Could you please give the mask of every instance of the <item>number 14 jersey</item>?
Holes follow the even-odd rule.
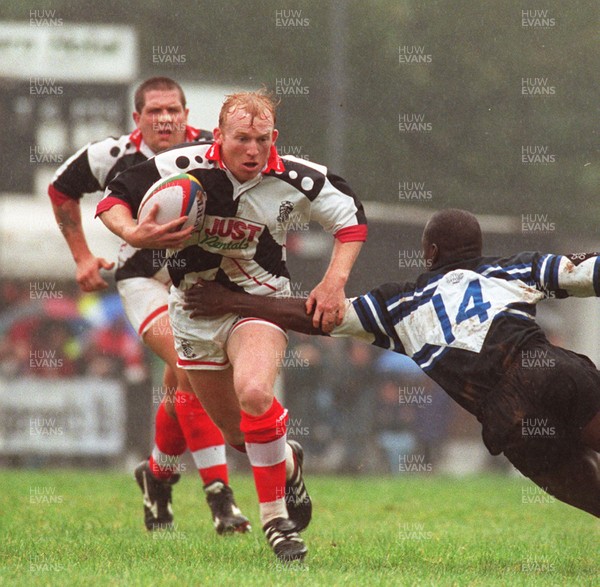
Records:
[[[333,336],[353,336],[367,340],[377,346],[408,355],[464,407],[469,409],[496,385],[509,365],[516,359],[526,360],[532,357],[518,355],[529,340],[546,341],[544,334],[535,321],[536,304],[543,299],[552,298],[600,296],[600,258],[595,253],[565,256],[525,252],[511,257],[481,257],[444,266],[420,275],[415,283],[388,283],[352,300],[343,324],[334,330]]]

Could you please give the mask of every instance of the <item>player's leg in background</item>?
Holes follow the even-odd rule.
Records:
[[[233,372],[230,366],[224,369],[185,369],[186,374],[192,389],[213,421],[221,431],[227,443],[236,448],[245,452],[244,443],[244,437],[240,429],[240,406],[233,387]]]
[[[600,453],[600,412],[598,412],[582,430],[581,439],[584,445]]]
[[[588,358],[552,345],[530,347],[532,351],[541,349],[550,366],[534,367],[515,361],[498,387],[489,394],[480,408],[480,417],[484,442],[493,455],[502,452],[515,467],[545,491],[563,502],[600,517],[600,456],[598,452],[600,442],[599,394],[600,374]]]
[[[554,416],[555,420],[560,423],[557,427],[557,438],[551,438],[546,442],[547,448],[538,450],[539,457],[548,459],[552,465],[539,474],[528,475],[535,483],[560,500],[600,518],[600,393],[599,388],[600,374],[593,363],[587,358],[564,349],[553,347],[551,357],[555,357],[554,368],[548,376],[552,378],[551,383],[538,387],[543,391],[542,395],[557,412]],[[558,453],[559,457],[553,458],[551,453]]]
[[[561,501],[587,512],[600,518],[600,454],[594,450],[580,445],[579,447],[574,447],[570,454],[560,461],[555,463],[551,470],[540,472],[535,464],[529,465],[519,460],[513,460],[509,454],[504,453],[520,472],[529,478],[541,488]]]
[[[186,442],[176,416],[174,402],[177,385],[177,376],[169,365],[165,364],[163,387],[165,391],[155,416],[155,443],[150,457],[135,468],[134,475],[143,495],[145,527],[149,530],[169,529],[173,527],[172,496],[172,487],[179,479],[179,460],[186,448]],[[145,326],[141,334],[145,343],[159,356],[158,345],[150,330],[154,322],[161,322],[159,317]],[[140,327],[135,321],[135,314],[132,320],[133,325]],[[162,317],[167,316],[163,311]]]
[[[551,474],[535,482],[539,485],[546,483],[550,489],[548,491],[559,499],[594,515],[600,518],[600,412],[583,428],[581,436],[581,441],[584,446],[574,452],[573,456]]]
[[[187,445],[183,431],[178,421],[175,406],[178,383],[176,374],[169,365],[165,364],[163,379],[163,388],[162,398],[155,416],[155,443],[149,461],[149,466],[152,473],[158,480],[165,480],[179,472],[179,465],[180,456],[185,452]],[[152,349],[150,344],[146,343]]]
[[[227,353],[233,367],[233,380],[235,392],[241,408],[241,428],[253,473],[260,506],[260,519],[268,540],[278,557],[284,560],[302,558],[306,555],[306,547],[297,533],[299,529],[294,520],[290,519],[286,502],[287,478],[292,478],[296,472],[303,491],[305,490],[301,474],[301,462],[296,466],[295,452],[302,458],[301,447],[297,446],[295,451],[287,442],[286,426],[288,417],[287,412],[274,396],[275,381],[285,353],[287,338],[279,328],[265,322],[252,320],[238,323],[231,331],[227,344]]]
[[[545,416],[525,419],[531,422],[542,422],[545,427],[527,429],[527,435],[503,449],[505,456],[520,472],[549,494],[566,503],[600,518],[600,454],[592,446],[588,446],[583,442],[584,438],[597,438],[597,426],[600,421],[597,416],[583,429],[583,433],[568,432],[559,428],[558,424]]]
[[[166,363],[165,382],[165,395],[162,404],[173,422],[168,428],[168,435],[174,439],[172,443],[164,436],[159,428],[162,424],[157,421],[156,440],[162,439],[162,446],[168,445],[167,458],[157,464],[159,470],[163,463],[168,464],[176,459],[177,453],[172,451],[179,445],[175,439],[183,437],[185,442],[192,453],[194,460],[204,484],[208,484],[218,479],[228,483],[228,474],[225,457],[225,449],[223,436],[217,427],[207,415],[198,399],[193,393],[185,372],[177,367],[177,356],[167,314],[165,313],[153,323],[143,336],[144,342]],[[165,452],[162,447],[158,446],[159,454]],[[184,447],[179,455],[185,451]]]
[[[167,314],[162,314],[144,334],[144,342],[166,363],[165,378],[165,396],[157,412],[155,446],[149,462],[152,473],[159,479],[167,478],[177,470],[179,457],[185,450],[187,444],[201,478],[218,534],[233,531],[246,531],[249,527],[247,519],[243,517],[233,502],[233,495],[230,489],[224,439],[222,433],[205,410],[192,388],[185,372],[177,367],[177,355]],[[161,413],[161,407],[167,414],[167,418]],[[228,511],[232,506],[234,511],[233,515]]]

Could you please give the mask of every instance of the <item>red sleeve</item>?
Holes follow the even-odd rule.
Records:
[[[339,230],[334,234],[334,237],[343,243],[348,242],[362,242],[366,241],[368,233],[368,227],[365,223],[352,226],[346,227]]]
[[[121,205],[127,207],[131,212],[131,207],[128,203],[121,199],[116,197],[111,196],[107,196],[100,201],[97,206],[96,210],[95,217],[97,217],[102,213],[110,209],[116,205]]]
[[[54,187],[51,183],[48,188],[48,194],[51,201],[54,205],[59,206],[68,201],[78,201],[68,196]]]

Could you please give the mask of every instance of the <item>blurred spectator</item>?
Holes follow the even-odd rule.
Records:
[[[377,362],[377,370],[381,381],[378,394],[378,406],[376,416],[376,428],[380,445],[386,454],[392,473],[400,473],[399,462],[400,458],[406,455],[418,455],[427,469],[434,471],[436,461],[440,456],[442,445],[447,436],[450,414],[451,400],[443,390],[421,371],[411,359],[396,353],[384,352]]]
[[[0,315],[0,375],[10,378],[20,376],[55,378],[89,375],[122,379],[136,384],[148,375],[143,347],[123,317],[122,309],[117,312],[112,301],[116,296],[110,294],[94,298],[82,296],[69,284],[53,287],[53,292],[60,292],[60,297],[50,300],[31,298],[31,282],[4,281],[0,287],[0,297],[5,304]],[[80,315],[78,306],[89,313],[96,307],[96,321],[91,323]]]
[[[0,308],[3,312],[10,307],[25,301],[29,298],[29,290],[17,281],[8,279],[3,279],[0,283]]]
[[[314,455],[320,455],[327,447],[331,441],[333,431],[331,423],[332,393],[327,382],[326,372],[330,363],[329,354],[322,340],[290,332],[290,342],[283,365],[285,404],[293,416],[288,423],[288,436],[301,442],[306,451]]]
[[[44,318],[33,333],[33,337],[30,343],[28,374],[38,377],[51,378],[62,378],[71,377],[79,374],[84,370],[81,361],[81,345],[73,335],[67,322]]]
[[[418,453],[423,455],[426,463],[431,464],[432,470],[436,472],[436,464],[440,459],[444,444],[447,440],[453,411],[453,404],[450,396],[428,377],[423,374],[422,379],[422,386],[428,401],[417,412],[415,420],[415,431],[418,444]]]
[[[133,332],[124,315],[110,324],[105,325],[92,331],[86,352],[87,374],[103,378],[122,378],[131,383],[138,383],[147,377],[144,349],[138,338]]]
[[[336,469],[338,473],[358,473],[366,467],[371,460],[370,447],[370,436],[373,425],[374,406],[376,397],[376,381],[372,347],[356,341],[348,340],[341,344],[337,341],[339,347],[344,356],[337,366],[337,374],[333,389],[335,410],[337,416],[335,430],[337,438],[340,442],[340,457]]]
[[[68,377],[81,373],[82,367],[80,362],[81,354],[81,345],[67,322],[43,316],[33,316],[16,321],[8,330],[0,343],[0,371],[3,375],[12,377],[19,376],[28,376],[50,378]]]
[[[384,452],[389,472],[393,474],[399,473],[399,463],[402,456],[414,453],[417,446],[414,421],[415,417],[415,408],[411,406],[402,406],[399,401],[399,388],[396,380],[384,379],[378,389],[374,423],[374,428],[378,443]]]

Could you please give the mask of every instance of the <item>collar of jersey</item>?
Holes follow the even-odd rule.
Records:
[[[135,147],[137,151],[142,151],[142,145],[147,146],[143,139],[142,134],[139,128],[133,131],[130,135],[129,138],[131,142]],[[186,133],[185,138],[186,142],[191,142],[198,138],[200,134],[200,130],[192,126],[186,125]],[[149,156],[154,156],[156,153],[153,153]]]
[[[266,165],[261,172],[263,175],[273,171],[277,173],[283,173],[285,169],[283,161],[277,152],[275,145],[272,145],[270,149],[269,157]],[[207,152],[206,155],[207,160],[218,163],[220,169],[225,170],[226,167],[222,159],[220,145],[215,142],[211,146]]]

